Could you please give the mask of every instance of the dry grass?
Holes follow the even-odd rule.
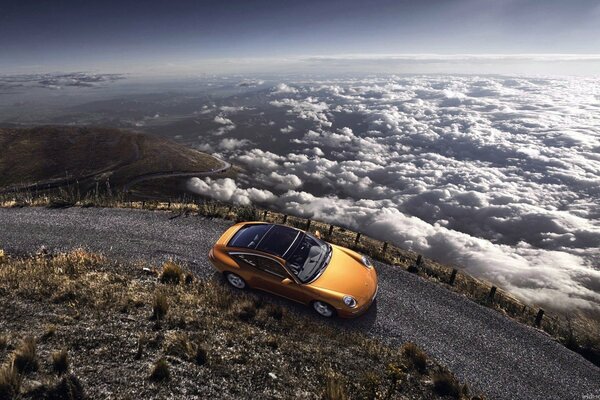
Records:
[[[19,395],[22,380],[14,366],[10,364],[6,364],[0,368],[0,399],[4,399],[8,400],[17,399]]]
[[[181,282],[184,275],[183,271],[180,266],[176,264],[172,261],[166,261],[162,266],[162,271],[160,277],[161,282],[166,283],[177,284]]]
[[[38,370],[39,366],[36,350],[36,343],[34,338],[29,337],[22,340],[18,346],[13,354],[13,364],[16,370],[20,373],[25,373],[34,372]]]
[[[346,391],[344,382],[342,377],[337,374],[331,372],[326,375],[325,382],[325,388],[323,396],[324,400],[345,400],[349,398]]]
[[[51,360],[53,371],[60,375],[68,372],[69,366],[69,362],[68,353],[67,349],[61,349],[63,350],[56,351],[51,354]]]
[[[151,381],[158,382],[165,381],[170,379],[170,373],[169,366],[167,362],[164,358],[159,358],[153,366],[150,373],[149,378]]]
[[[269,303],[251,293],[232,292],[222,281],[196,279],[188,285],[163,284],[158,276],[145,273],[140,265],[117,264],[95,255],[79,251],[72,254],[41,254],[31,259],[13,259],[0,266],[0,322],[8,337],[23,337],[23,331],[43,335],[51,324],[57,332],[37,345],[39,354],[52,356],[35,374],[16,376],[25,382],[17,391],[20,398],[53,398],[48,396],[68,396],[59,398],[81,398],[85,386],[90,398],[182,398],[194,393],[201,398],[295,398],[300,392],[311,399],[321,397],[340,398],[352,394],[353,398],[370,398],[369,393],[376,393],[383,398],[396,398],[402,395],[409,398],[437,399],[428,375],[421,373],[404,361],[399,351],[367,338],[357,332],[348,332],[323,321],[303,316]],[[161,313],[160,324],[148,323],[148,315],[153,312],[155,298],[168,299],[169,311]],[[54,302],[47,294],[54,292],[71,294],[68,301]],[[22,318],[4,320],[8,303]],[[66,354],[65,347],[76,357],[76,362],[63,362]],[[54,371],[65,371],[58,380]],[[69,370],[80,376],[81,381],[69,374]],[[123,312],[123,303],[133,304]],[[67,273],[66,264],[71,264],[71,273]],[[36,388],[33,381],[45,382]],[[429,360],[430,370],[436,362]]]
[[[169,310],[169,303],[166,295],[161,292],[157,292],[154,296],[152,306],[153,312],[151,318],[159,321],[165,318]]]
[[[441,396],[447,396],[457,399],[461,397],[463,390],[459,382],[455,376],[450,372],[444,369],[441,369],[433,374],[432,379],[435,391],[435,392]]]
[[[421,349],[413,342],[408,342],[401,346],[401,353],[406,362],[420,373],[423,374],[427,372],[427,356],[425,352]]]

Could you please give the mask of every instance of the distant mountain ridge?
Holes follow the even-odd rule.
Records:
[[[121,189],[130,182],[139,177],[170,172],[187,173],[204,173],[223,168],[224,163],[208,154],[186,147],[161,137],[109,128],[60,126],[41,126],[30,128],[0,128],[0,191],[6,191],[31,188],[42,189],[54,188],[77,182],[79,189],[85,192],[95,186],[98,181],[108,182],[112,188]]]

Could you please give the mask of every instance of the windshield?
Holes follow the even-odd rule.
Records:
[[[310,282],[318,277],[326,267],[331,257],[332,250],[330,245],[323,241],[309,234],[304,234],[299,240],[290,256],[287,259],[287,266],[303,284]]]

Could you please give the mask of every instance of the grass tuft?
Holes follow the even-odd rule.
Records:
[[[15,351],[13,355],[13,364],[17,371],[21,373],[34,372],[38,370],[39,366],[37,358],[36,349],[36,345],[35,341],[32,337],[28,337],[23,340],[18,346]]]
[[[18,373],[16,369],[13,365],[7,364],[0,368],[0,399],[12,400],[18,398],[19,393],[21,385],[21,378]]]
[[[153,313],[151,319],[160,321],[167,315],[169,308],[169,304],[167,298],[165,294],[160,292],[156,292],[153,299]]]
[[[0,334],[0,351],[5,349],[8,347],[9,343],[9,339],[8,335],[4,334]]]
[[[243,299],[234,303],[232,310],[235,316],[242,321],[249,322],[255,318],[257,311],[256,302],[250,299]]]
[[[162,268],[162,272],[160,276],[160,280],[164,283],[177,284],[181,282],[184,273],[180,266],[176,264],[172,261],[168,261],[163,264]]]
[[[401,346],[401,353],[403,357],[406,361],[408,365],[416,370],[422,374],[426,373],[427,369],[427,356],[423,350],[418,347],[414,342],[408,342]]]
[[[28,393],[28,398],[40,399],[73,400],[83,400],[87,398],[80,380],[74,374],[70,374],[65,376],[54,384],[55,385],[44,384],[37,387]]]
[[[153,367],[149,377],[150,381],[158,382],[165,381],[170,379],[170,372],[168,364],[164,358],[159,358],[156,362]]]
[[[196,346],[190,341],[187,334],[179,332],[169,332],[165,339],[164,346],[164,350],[165,354],[180,358],[184,360],[188,360],[192,359],[195,355],[196,350]]]
[[[58,374],[61,375],[67,372],[69,368],[69,364],[68,355],[67,349],[61,349],[63,350],[56,351],[52,353],[51,358],[53,370]]]
[[[325,390],[323,396],[324,400],[344,400],[348,399],[348,398],[343,380],[339,375],[332,373],[328,373],[325,379]]]
[[[435,372],[432,378],[434,389],[437,394],[441,396],[449,396],[453,398],[460,398],[462,390],[461,386],[459,382],[455,376],[450,372],[444,369],[439,371]]]

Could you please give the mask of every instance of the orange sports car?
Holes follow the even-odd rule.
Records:
[[[238,289],[250,287],[266,291],[310,306],[323,317],[355,317],[366,311],[375,298],[378,287],[377,274],[370,260],[366,257],[346,248],[328,243],[307,232],[287,226],[262,222],[243,222],[232,226],[224,233],[209,252],[209,258],[218,270],[224,274],[228,283]]]

